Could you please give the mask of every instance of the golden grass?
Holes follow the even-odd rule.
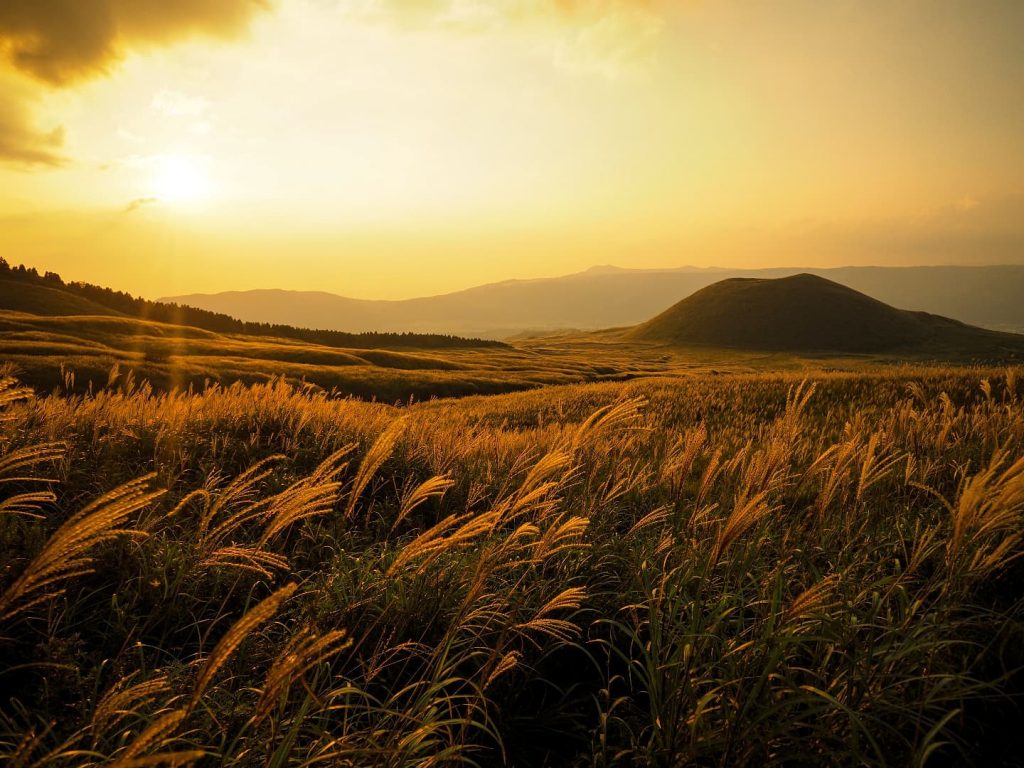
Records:
[[[374,475],[384,462],[388,459],[405,427],[404,422],[400,419],[395,421],[380,435],[367,452],[362,461],[356,474],[349,492],[349,498],[345,513],[346,517],[351,518],[354,512],[359,498]]]
[[[113,390],[33,398],[23,391],[0,408],[0,487],[0,541],[10,555],[0,570],[0,682],[14,692],[0,703],[0,755],[5,764],[50,768],[68,765],[386,765],[401,768],[459,765],[691,765],[1000,763],[999,736],[1020,712],[1012,695],[1022,666],[1018,583],[1024,544],[1024,415],[1016,370],[895,368],[874,371],[739,375],[570,386],[505,396],[394,406],[348,400],[281,382],[162,394],[120,375]]]
[[[275,614],[282,603],[294,594],[298,587],[297,583],[290,583],[276,591],[252,608],[229,629],[216,645],[199,672],[188,707],[189,710],[197,705],[216,674],[238,647],[255,628],[267,621]]]
[[[345,630],[332,630],[320,635],[313,629],[307,626],[302,628],[290,639],[271,665],[252,716],[252,724],[258,724],[271,716],[275,708],[280,706],[289,688],[301,681],[310,670],[351,646],[352,642]]]
[[[1019,545],[1022,539],[1022,523],[1024,519],[1024,456],[1011,463],[1007,451],[1000,449],[994,452],[985,468],[973,475],[964,477],[955,504],[945,503],[952,517],[952,529],[946,549],[946,555],[950,568],[978,577],[986,576],[1024,554]]]
[[[50,538],[42,550],[27,566],[20,575],[0,596],[0,621],[6,621],[42,602],[54,599],[64,592],[63,582],[90,572],[92,563],[90,551],[102,543],[121,536],[138,536],[143,534],[140,530],[120,528],[132,514],[144,508],[164,494],[163,490],[149,491],[148,487],[153,476],[149,475],[125,484],[96,499],[66,521]]]

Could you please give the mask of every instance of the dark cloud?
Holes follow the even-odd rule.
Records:
[[[59,127],[43,129],[35,125],[32,116],[32,97],[18,84],[0,77],[0,161],[18,166],[60,166],[66,161],[61,152],[63,141],[63,129]]]
[[[166,44],[182,38],[197,35],[231,37],[242,31],[253,15],[268,6],[270,0],[1,0],[0,5],[0,53],[14,68],[50,85],[62,86],[107,73],[128,50]]]
[[[21,115],[13,115],[6,111],[0,115],[0,160],[16,165],[30,166],[35,165],[58,166],[64,164],[65,160],[59,150],[63,143],[63,128],[58,128],[46,133],[39,132],[23,120]]]

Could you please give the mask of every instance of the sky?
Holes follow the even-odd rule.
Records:
[[[0,5],[0,257],[149,297],[269,287],[322,290],[363,298],[398,298],[440,293],[498,280],[560,275],[603,264],[642,268],[690,265],[726,267],[1024,263],[1024,3],[1012,0],[175,0],[1,0]]]

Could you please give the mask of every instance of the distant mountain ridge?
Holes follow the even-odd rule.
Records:
[[[768,279],[806,273],[829,279],[899,308],[930,313],[997,330],[1024,332],[1024,266],[847,267],[824,269],[788,268],[745,270],[722,268],[631,269],[604,265],[563,277],[503,281],[442,295],[402,300],[370,300],[349,298],[325,292],[303,292],[272,289],[177,296],[162,300],[227,314],[248,321],[359,332],[395,332],[446,333],[502,339],[522,332],[562,329],[592,330],[635,325],[652,317],[687,296],[719,280],[736,277]]]
[[[954,349],[966,356],[1024,352],[1024,336],[982,329],[933,314],[898,309],[838,283],[812,274],[803,273],[776,279],[729,278],[703,288],[657,316],[625,332],[625,338],[679,345],[695,345],[765,351],[866,353],[913,352],[942,355]]]

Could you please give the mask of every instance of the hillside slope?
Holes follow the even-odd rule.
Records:
[[[27,284],[19,281],[0,279],[0,308],[13,311],[52,316],[92,315],[97,316],[119,316],[121,313],[97,303],[56,288],[39,285]]]
[[[123,381],[131,370],[134,381],[148,381],[157,391],[203,389],[210,384],[263,383],[279,377],[298,385],[311,384],[339,394],[389,401],[501,393],[547,385],[615,379],[639,373],[631,357],[610,362],[607,354],[599,359],[586,355],[503,346],[436,349],[341,348],[280,337],[217,333],[192,327],[107,315],[44,315],[0,309],[0,376],[14,372],[22,382],[44,392],[62,386],[80,393],[105,387],[114,369],[119,370]],[[664,371],[668,364],[659,364],[653,373]]]
[[[149,300],[105,287],[78,281],[66,282],[57,274],[49,271],[41,275],[36,269],[22,265],[12,266],[0,256],[0,309],[51,317],[68,316],[118,316],[202,329],[218,333],[238,334],[257,337],[284,337],[318,345],[372,349],[380,347],[430,349],[491,347],[502,345],[499,341],[462,338],[448,334],[418,334],[402,329],[384,333],[374,332],[350,333],[333,329],[316,328],[312,324],[299,326],[244,321],[228,314],[213,312],[207,309]]]
[[[626,332],[627,339],[748,349],[796,351],[827,351],[851,353],[874,353],[907,349],[943,351],[953,346],[985,352],[1003,347],[1024,350],[1024,336],[988,331],[935,315],[898,309],[845,286],[809,273],[774,279],[733,278],[721,281],[698,291],[652,319]]]

